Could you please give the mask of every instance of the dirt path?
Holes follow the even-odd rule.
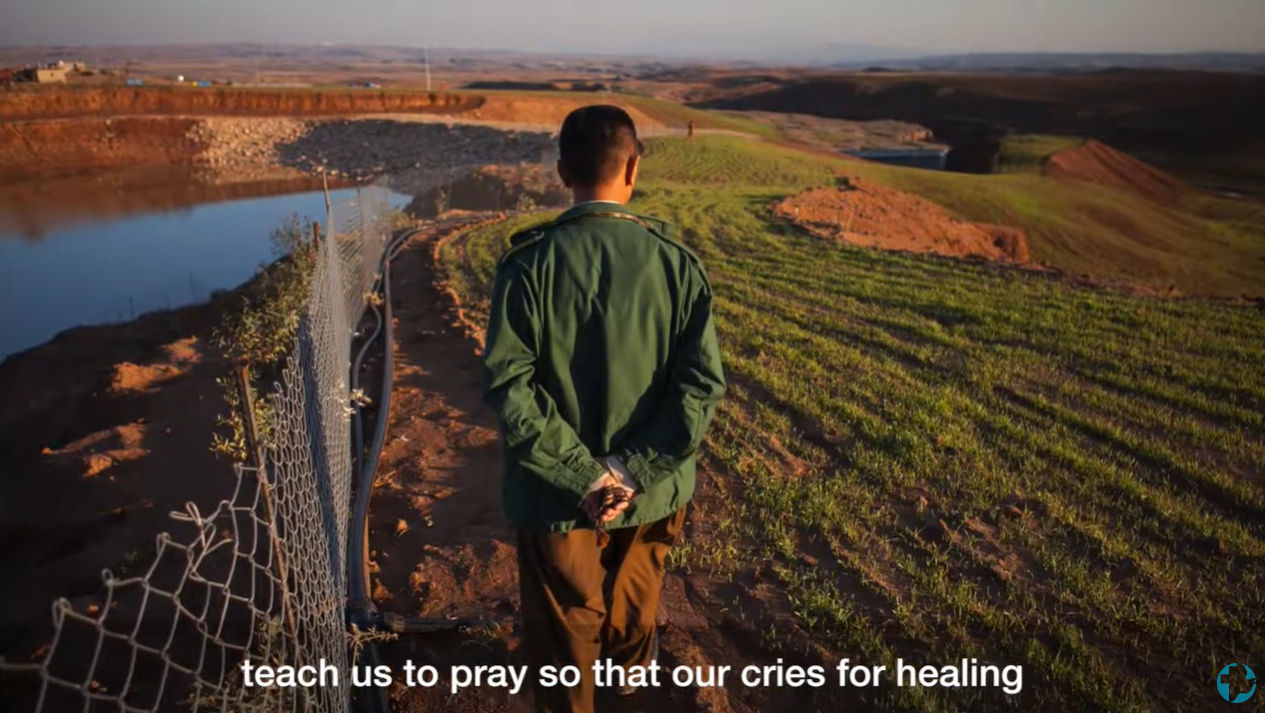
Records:
[[[370,515],[370,550],[378,571],[374,577],[375,599],[382,610],[424,617],[469,617],[487,621],[487,626],[450,634],[406,637],[383,647],[384,658],[397,667],[407,659],[445,669],[452,664],[522,664],[516,621],[518,600],[513,532],[504,522],[500,501],[500,455],[494,416],[481,404],[481,365],[477,343],[459,323],[450,295],[435,288],[440,276],[434,264],[433,243],[447,232],[440,227],[412,239],[392,265],[393,308],[397,319],[393,406]],[[732,580],[676,572],[668,575],[660,614],[663,665],[669,669],[678,665],[767,665],[784,656],[787,663],[807,663],[803,651],[767,651],[761,632],[786,613],[761,597],[767,587],[748,573]],[[826,710],[833,704],[814,691],[782,689],[680,689],[666,684],[623,701],[599,694],[598,710],[625,713],[745,712],[771,709]],[[392,693],[395,713],[430,711],[530,711],[530,696],[493,690],[468,690],[449,700],[448,690],[398,687]],[[699,491],[687,522],[686,537],[703,542],[712,528],[699,513],[718,513],[726,496],[724,485],[703,463]],[[749,612],[768,614],[739,623],[731,606],[740,597]]]
[[[405,658],[442,667],[458,663],[513,663],[520,666],[515,616],[519,606],[513,533],[504,520],[500,500],[500,453],[494,416],[482,405],[479,345],[456,324],[451,303],[434,289],[435,276],[431,245],[437,231],[414,238],[393,264],[393,306],[397,320],[393,407],[371,513],[370,548],[378,570],[374,596],[383,610],[428,617],[473,617],[490,623],[478,630],[431,637],[407,637],[383,650],[388,661],[399,664]],[[447,690],[397,689],[396,713],[443,708],[452,711],[531,711],[528,695],[509,696],[506,691],[472,690],[449,702]],[[698,711],[689,692],[664,690],[645,693],[628,702],[611,702],[607,711]]]

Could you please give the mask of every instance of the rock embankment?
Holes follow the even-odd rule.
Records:
[[[407,181],[409,176],[490,164],[538,163],[554,143],[547,133],[503,131],[485,126],[365,119],[360,120],[341,120],[316,123],[302,136],[278,146],[281,163],[308,172],[326,171],[335,176],[365,179],[388,176]]]
[[[249,118],[207,118],[199,121],[190,131],[190,137],[204,147],[199,156],[199,162],[216,170],[253,169],[263,167],[282,166],[277,146],[298,140],[310,129],[310,122],[298,119],[282,118],[255,119]]]
[[[197,161],[217,171],[238,172],[286,169],[309,174],[325,173],[335,178],[370,180],[386,177],[400,190],[422,191],[434,184],[436,176],[470,172],[474,167],[490,164],[538,163],[552,155],[554,141],[548,133],[509,131],[483,126],[380,119],[307,120],[280,118],[210,118],[199,121],[189,136],[204,148]]]

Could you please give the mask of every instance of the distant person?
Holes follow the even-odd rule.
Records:
[[[573,194],[574,206],[554,221],[516,235],[497,266],[485,352],[485,400],[499,415],[504,440],[503,506],[517,533],[524,643],[531,666],[577,666],[583,675],[578,686],[545,688],[536,683],[536,709],[551,713],[592,712],[595,687],[592,665],[600,657],[620,666],[647,666],[657,655],[656,617],[666,558],[682,527],[695,484],[695,456],[725,387],[712,310],[712,289],[698,257],[672,239],[668,223],[628,210],[643,153],[628,113],[615,106],[590,106],[575,110],[564,120],[559,139],[558,174]],[[604,600],[603,585],[610,578],[609,598]]]

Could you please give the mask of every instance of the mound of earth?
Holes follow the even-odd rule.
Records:
[[[1046,175],[1062,179],[1080,180],[1130,191],[1157,202],[1170,202],[1182,197],[1189,190],[1181,181],[1156,168],[1098,141],[1089,140],[1078,147],[1057,152],[1048,158],[1043,169]]]
[[[954,218],[938,205],[914,195],[891,190],[868,181],[853,178],[840,188],[818,188],[783,200],[774,206],[775,215],[802,227],[819,236],[857,245],[921,253],[933,253],[953,257],[972,257],[1028,263],[1030,255],[1026,237],[1022,231],[1009,227],[972,223]]]
[[[548,97],[501,95],[492,95],[484,98],[479,106],[463,113],[463,116],[481,121],[532,126],[555,131],[571,111],[594,102],[592,98],[582,97]],[[639,131],[643,133],[665,128],[664,122],[652,117],[630,103],[614,98],[603,102],[621,105],[634,120]]]

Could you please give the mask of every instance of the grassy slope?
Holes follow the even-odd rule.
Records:
[[[955,662],[963,656],[1025,665],[1022,710],[1206,710],[1220,702],[1211,684],[1219,667],[1265,649],[1265,633],[1249,623],[1265,606],[1265,372],[1245,367],[1265,362],[1265,315],[1253,308],[1203,301],[1135,297],[1076,288],[1040,277],[953,261],[847,248],[801,236],[767,217],[766,204],[779,196],[832,181],[833,162],[757,143],[655,141],[637,207],[675,221],[684,240],[702,253],[716,285],[718,321],[732,387],[709,439],[706,462],[726,482],[728,512],[708,514],[710,534],[681,548],[675,564],[741,574],[769,561],[801,631],[838,655],[892,666],[897,656],[929,663]],[[511,232],[543,216],[531,216],[467,235],[465,248],[444,251],[458,290],[477,306],[484,300],[497,258]],[[888,687],[878,694],[886,708],[902,711],[1010,710],[995,690]]]
[[[1048,156],[1063,150],[1073,148],[1081,144],[1083,139],[1071,137],[1027,134],[1009,136],[1003,141],[997,159],[997,171],[1001,173],[1022,172],[1034,172],[1039,170]]]
[[[1228,296],[1265,294],[1265,204],[1196,196],[1179,205],[1162,205],[1126,192],[1088,183],[1055,180],[1031,171],[987,176],[899,169],[854,161],[847,171],[870,177],[891,187],[930,198],[964,219],[1017,226],[1027,232],[1035,261],[1073,272],[1142,283],[1164,290],[1173,285],[1181,293]]]
[[[694,120],[697,128],[740,132],[770,138],[779,138],[780,134],[776,128],[764,123],[743,117],[689,108],[682,105],[648,97],[628,96],[620,96],[618,100],[632,105],[669,126],[681,128],[687,126],[689,121]]]

